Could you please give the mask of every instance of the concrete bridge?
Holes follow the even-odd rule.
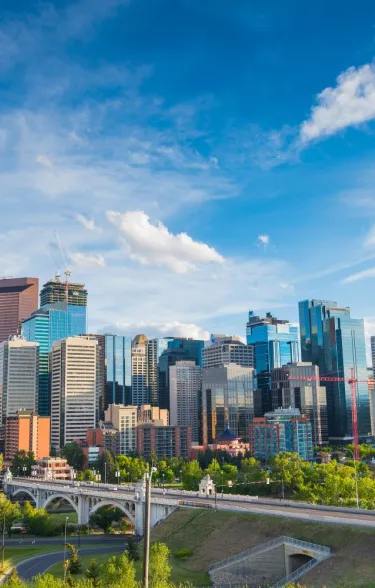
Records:
[[[145,481],[143,480],[133,488],[121,486],[117,487],[109,484],[93,485],[76,482],[60,481],[45,481],[22,477],[23,478],[12,477],[11,473],[6,473],[3,480],[3,491],[9,498],[14,499],[20,498],[22,494],[31,499],[35,504],[37,508],[47,508],[55,499],[63,499],[69,503],[78,515],[78,523],[82,525],[88,524],[90,515],[103,506],[109,505],[119,508],[128,517],[135,527],[136,533],[142,536],[144,528]],[[151,528],[162,521],[178,507],[178,499],[158,495],[152,497],[151,506]]]

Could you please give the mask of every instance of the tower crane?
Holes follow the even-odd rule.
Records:
[[[65,298],[66,304],[68,304],[69,292],[69,279],[71,275],[71,270],[68,265],[67,262],[61,242],[58,234],[56,230],[54,232],[55,239],[61,254],[62,259],[64,264],[65,284]]]
[[[351,392],[351,404],[352,426],[354,453],[354,458],[357,462],[359,460],[358,437],[358,425],[357,402],[356,384],[360,382],[369,383],[369,379],[357,379],[355,375],[355,370],[352,366],[351,371],[350,378],[341,377],[323,376],[315,377],[317,376],[307,376],[289,377],[290,380],[316,381],[321,382],[347,382],[350,384]]]

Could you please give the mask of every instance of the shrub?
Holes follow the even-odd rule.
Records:
[[[173,553],[173,556],[177,558],[185,558],[190,557],[193,553],[193,551],[189,548],[183,548]]]

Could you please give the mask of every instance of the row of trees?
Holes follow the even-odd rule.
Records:
[[[85,571],[85,578],[76,580],[73,576],[81,571],[82,566],[77,553],[73,546],[70,546],[70,558],[67,564],[67,583],[60,579],[54,577],[50,574],[36,577],[31,584],[25,583],[19,579],[15,571],[5,584],[9,588],[27,588],[31,586],[35,588],[66,588],[67,584],[76,588],[104,588],[108,586],[112,588],[141,588],[142,584],[136,580],[136,570],[134,558],[129,550],[119,556],[110,557],[105,564],[99,565],[95,560],[91,560],[91,564]],[[168,560],[170,553],[169,548],[164,543],[154,543],[151,547],[150,552],[149,575],[149,588],[174,588],[175,586],[170,580],[172,570]],[[188,588],[189,584],[179,584],[180,588]]]

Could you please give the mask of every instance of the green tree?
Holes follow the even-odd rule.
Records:
[[[21,511],[20,507],[18,503],[13,503],[9,500],[3,495],[0,495],[0,532],[3,533],[3,525],[5,521],[5,528],[7,532],[9,537],[11,536],[11,528],[14,522],[21,520]]]
[[[133,588],[137,588],[136,573],[134,562],[129,557],[126,552],[118,557],[111,557],[104,566],[103,571],[103,576],[104,586]]]
[[[21,450],[16,452],[12,461],[11,471],[14,476],[25,476],[23,475],[30,476],[31,474],[31,466],[35,464],[35,456],[32,451],[26,452],[25,450]]]
[[[101,586],[102,582],[100,578],[101,574],[101,566],[97,563],[96,559],[91,559],[90,564],[90,565],[85,571],[85,576],[91,581],[93,588],[97,588]]]
[[[70,442],[64,446],[62,450],[62,454],[67,460],[69,465],[78,471],[82,471],[84,469],[86,462],[86,458],[82,449],[76,442]]]
[[[170,583],[171,567],[168,560],[170,553],[170,551],[167,545],[163,543],[158,542],[152,544],[150,551],[149,573],[150,581],[150,588],[170,588]]]
[[[69,555],[69,559],[68,563],[67,570],[70,574],[77,574],[81,572],[82,566],[81,559],[74,545],[67,543],[66,545],[70,553]]]
[[[91,469],[87,469],[83,471],[78,473],[77,476],[77,481],[95,481],[95,475]]]
[[[99,455],[99,456],[96,462],[96,468],[100,474],[102,482],[105,482],[105,480],[110,483],[116,482],[116,478],[115,473],[117,469],[116,464],[116,460],[113,452],[107,449],[105,449],[103,453]]]
[[[139,559],[138,544],[137,544],[132,536],[130,536],[128,540],[128,546],[127,550],[129,557],[132,561],[138,561]]]
[[[25,502],[22,514],[24,523],[28,532],[37,536],[52,536],[57,534],[59,528],[45,509],[35,509],[29,502]]]
[[[100,508],[96,511],[90,516],[90,525],[96,525],[104,531],[104,533],[107,533],[113,522],[118,522],[124,516],[122,512],[119,508],[113,506],[107,505]]]
[[[6,581],[5,584],[8,588],[16,588],[14,587],[21,588],[26,588],[26,584],[19,578],[16,568],[13,568],[13,569],[10,575]]]
[[[183,488],[187,490],[198,490],[199,484],[203,476],[203,472],[199,465],[198,460],[193,460],[185,464],[182,471],[182,480]]]

